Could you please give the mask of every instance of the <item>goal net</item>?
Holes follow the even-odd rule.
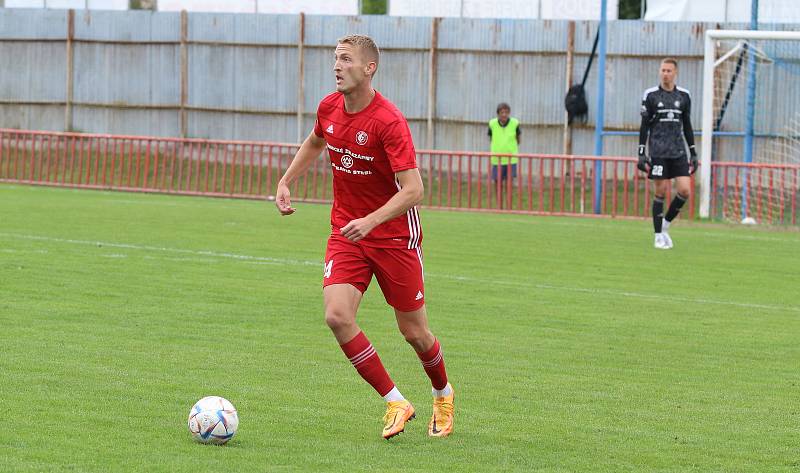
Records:
[[[714,30],[707,32],[704,68],[701,216],[744,223],[797,224],[800,159],[800,32],[768,31],[730,31]]]

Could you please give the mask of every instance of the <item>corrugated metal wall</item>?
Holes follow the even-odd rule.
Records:
[[[185,128],[190,137],[297,141],[297,125],[301,16],[193,13],[186,15],[186,37],[181,41],[181,13],[76,11],[74,22],[71,128],[80,131],[125,134],[181,136],[181,107],[185,110]],[[569,24],[565,21],[464,19],[448,18],[439,20],[436,46],[434,148],[477,150],[487,149],[486,122],[494,116],[497,102],[507,101],[523,126],[522,152],[560,153],[563,148],[563,104]],[[304,18],[303,135],[311,129],[317,102],[333,89],[332,60],[336,39],[348,33],[365,33],[375,38],[383,51],[375,86],[407,115],[418,148],[427,145],[428,92],[432,18],[309,16]],[[0,77],[0,127],[58,130],[66,129],[68,12],[64,11],[0,9],[0,58],[6,66]],[[609,25],[606,89],[606,127],[613,130],[638,131],[641,91],[656,84],[659,58],[676,55],[680,63],[679,84],[693,91],[692,118],[696,128],[700,126],[703,35],[707,27],[745,28],[741,24],[660,23],[612,20]],[[573,128],[573,153],[592,153],[597,71],[596,61],[587,83],[589,123]],[[597,23],[576,22],[574,83],[580,80],[591,49]],[[773,114],[769,124],[785,121],[800,109],[800,88],[794,86],[788,95],[759,112]],[[609,136],[605,141],[605,154],[631,155],[637,138]],[[182,48],[186,51],[185,103],[181,104]],[[729,127],[741,129],[743,115],[731,107]],[[779,75],[758,84],[764,92],[787,78]],[[773,125],[762,125],[758,131],[775,132]]]

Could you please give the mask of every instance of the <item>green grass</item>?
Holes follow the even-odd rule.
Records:
[[[443,344],[449,374],[458,393],[456,431],[448,440],[427,439],[430,386],[412,350],[403,341],[376,284],[368,290],[358,318],[396,382],[421,414],[402,435],[388,442],[379,438],[383,401],[355,374],[323,322],[320,283],[329,207],[302,203],[294,216],[281,218],[269,203],[0,185],[0,363],[4,434],[0,438],[0,470],[5,472],[214,471],[476,471],[798,471],[800,436],[800,304],[797,299],[800,233],[680,222],[671,231],[676,247],[668,252],[654,250],[648,222],[424,211],[427,299],[432,328]],[[227,447],[193,444],[185,427],[188,410],[199,397],[212,394],[229,398],[240,411],[240,431]]]

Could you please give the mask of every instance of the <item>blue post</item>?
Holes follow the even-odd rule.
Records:
[[[755,97],[756,93],[756,70],[757,66],[754,48],[748,48],[748,82],[746,112],[746,126],[745,133],[743,162],[748,163],[753,162]],[[742,204],[741,209],[741,215],[742,219],[748,216],[748,170],[745,169],[743,175],[744,179],[743,182],[741,200]],[[750,30],[758,30],[758,0],[751,0],[751,17]]]
[[[607,25],[606,16],[607,10],[607,0],[601,0],[601,15],[599,31],[598,75],[597,98],[597,107],[595,133],[595,145],[594,154],[600,157],[603,153],[604,106],[605,80],[606,39]],[[595,174],[594,185],[594,213],[599,215],[601,211],[602,187],[602,181],[603,165],[601,161],[596,161],[594,169]]]

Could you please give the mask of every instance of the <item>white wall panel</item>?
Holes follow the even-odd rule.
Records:
[[[716,22],[749,22],[751,15],[751,0],[648,0],[645,19],[649,21],[693,21]],[[800,23],[800,0],[759,0],[759,23]]]
[[[5,0],[5,8],[39,8],[62,9],[84,9],[86,8],[98,10],[128,10],[129,0]]]
[[[228,0],[224,1],[214,0],[158,0],[158,7],[159,11],[178,11],[182,10],[202,12],[253,13],[276,14],[297,14],[303,12],[308,14],[329,15],[358,15],[358,0],[302,0],[286,1],[264,0]]]

